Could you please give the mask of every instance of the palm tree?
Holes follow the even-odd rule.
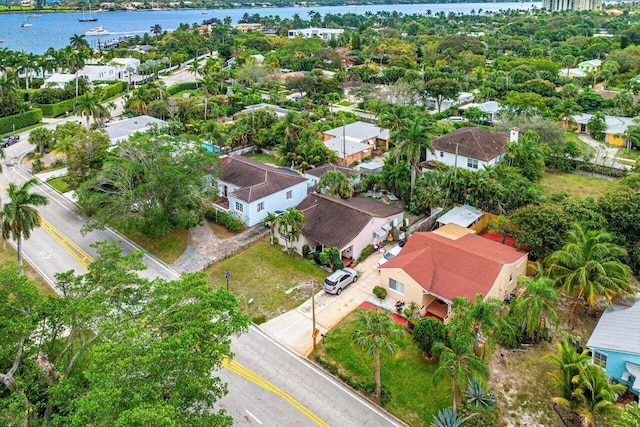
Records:
[[[415,187],[416,175],[418,167],[417,165],[420,161],[423,151],[427,150],[434,152],[429,133],[429,129],[423,126],[424,120],[423,116],[419,115],[413,118],[409,118],[404,121],[404,125],[396,133],[391,136],[396,145],[393,154],[396,158],[401,158],[407,160],[411,166],[411,179],[410,198],[409,203],[413,198],[413,192]]]
[[[290,254],[293,251],[292,242],[297,241],[300,236],[300,230],[304,225],[305,221],[305,217],[302,211],[294,208],[290,208],[276,219],[274,223],[280,234],[285,240],[285,246]]]
[[[9,97],[17,93],[18,89],[18,84],[15,77],[6,75],[6,73],[0,76],[0,97],[5,98]]]
[[[38,127],[30,132],[29,137],[29,142],[37,146],[39,149],[40,156],[44,154],[44,149],[51,146],[53,142],[53,131],[50,130],[44,127]]]
[[[374,370],[375,388],[374,395],[379,399],[382,392],[381,378],[380,355],[381,351],[385,351],[393,356],[397,351],[397,346],[392,340],[393,337],[402,334],[401,330],[397,328],[394,322],[391,318],[388,313],[380,311],[369,311],[363,310],[358,313],[357,326],[352,335],[352,340],[357,347],[363,348],[366,352],[374,357]]]
[[[279,216],[274,213],[270,212],[266,214],[268,215],[263,219],[263,224],[270,229],[270,236],[269,241],[272,245],[275,241],[274,237],[276,224],[276,220]]]
[[[205,94],[204,120],[207,121],[207,107],[208,99],[209,95],[215,95],[219,93],[220,87],[219,82],[212,76],[207,74],[202,77],[198,82],[202,88]]]
[[[74,110],[74,114],[78,115],[86,118],[87,128],[89,130],[90,122],[91,118],[96,118],[100,116],[104,113],[105,107],[100,104],[98,96],[93,94],[88,91],[81,96],[77,98],[76,103]]]
[[[35,178],[26,182],[20,187],[13,182],[9,184],[8,193],[10,201],[2,207],[1,216],[2,235],[3,239],[12,238],[16,240],[17,250],[17,260],[22,265],[22,239],[28,239],[32,231],[35,227],[40,225],[40,217],[34,206],[44,206],[48,204],[48,199],[42,195],[29,192],[30,188],[38,182]]]
[[[468,383],[473,378],[477,378],[483,385],[488,380],[489,374],[489,368],[481,358],[475,355],[474,351],[475,337],[469,333],[459,336],[452,335],[451,348],[439,342],[434,345],[433,352],[439,355],[440,360],[438,368],[434,372],[433,380],[436,384],[447,378],[452,381],[454,397],[454,411],[462,402],[460,387]]]
[[[542,337],[542,332],[547,329],[550,324],[558,325],[558,316],[552,305],[558,303],[558,296],[556,291],[552,286],[552,280],[547,277],[542,277],[535,279],[527,277],[522,277],[519,282],[525,285],[526,289],[523,295],[517,299],[514,305],[514,312],[523,315],[524,319],[523,325],[523,329],[532,340],[539,341]]]
[[[616,402],[618,397],[626,391],[627,386],[619,383],[609,383],[606,371],[599,366],[591,364],[582,367],[579,379],[579,386],[577,392],[577,396],[582,400],[583,406],[579,407],[579,412],[587,422],[587,426],[594,426],[595,418],[599,415],[604,415],[618,412]]]
[[[475,356],[483,357],[488,353],[484,351],[485,346],[492,348],[494,345],[494,337],[498,329],[502,327],[505,322],[501,321],[500,313],[504,308],[503,301],[492,298],[484,300],[481,294],[477,294],[475,302],[462,297],[455,297],[453,301],[453,313],[450,319],[449,324],[453,335],[462,336],[470,333],[474,338],[473,348]],[[481,345],[481,339],[485,339],[485,344]]]
[[[190,63],[188,68],[188,72],[194,74],[194,77],[196,81],[196,89],[198,86],[198,73],[201,69],[201,65],[199,59],[200,58],[195,57]]]
[[[640,427],[640,407],[636,401],[625,406],[623,410],[619,420],[613,422],[613,427]]]
[[[346,199],[350,198],[353,194],[353,188],[351,185],[350,178],[342,172],[338,171],[330,171],[321,176],[318,184],[318,188],[322,193],[331,195],[339,198]]]
[[[562,64],[567,70],[567,74],[566,72],[567,77],[569,76],[569,72],[570,68],[574,66],[576,62],[576,58],[572,55],[565,55],[562,59]]]
[[[547,260],[548,274],[552,278],[554,287],[562,287],[566,294],[575,296],[569,319],[569,326],[573,328],[575,308],[583,297],[590,308],[596,304],[598,297],[604,297],[610,305],[612,297],[619,295],[632,295],[635,291],[629,280],[631,269],[619,260],[626,255],[625,249],[613,243],[613,237],[610,233],[600,230],[586,230],[581,224],[575,224],[573,230],[569,232],[567,244],[561,249],[553,253]]]
[[[153,35],[154,34],[156,37],[156,41],[157,41],[160,34],[162,34],[163,30],[160,24],[154,24],[150,29]]]
[[[556,387],[560,395],[553,398],[554,402],[566,407],[574,413],[578,409],[580,402],[578,388],[579,384],[576,380],[583,368],[588,364],[591,359],[587,349],[578,354],[573,346],[566,339],[557,344],[558,354],[544,356],[543,359],[553,364],[556,369],[548,374]]]
[[[554,108],[553,112],[554,111],[557,119],[563,121],[565,126],[565,130],[568,131],[570,126],[572,122],[576,122],[573,118],[574,115],[582,111],[582,108],[574,100],[570,98],[566,98],[559,101]]]
[[[83,48],[88,48],[90,47],[89,43],[84,35],[74,34],[70,39],[70,45],[73,49],[77,50],[81,50]]]

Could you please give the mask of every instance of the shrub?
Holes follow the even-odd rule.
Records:
[[[358,257],[358,262],[361,262],[365,260],[368,256],[372,254],[375,250],[373,245],[368,245],[363,249],[359,258]]]
[[[196,82],[181,82],[183,83],[178,83],[167,88],[167,92],[171,95],[187,90],[195,90],[196,88]]]
[[[412,309],[409,307],[405,307],[403,311],[403,314],[408,318],[412,317],[413,313],[413,309]]]
[[[307,259],[309,255],[310,249],[309,245],[305,244],[302,247],[302,254],[305,259]]]
[[[102,95],[102,99],[108,99],[116,95],[122,93],[129,84],[121,81],[119,81],[114,83],[110,84],[102,89],[103,93]]]
[[[392,394],[390,390],[382,383],[381,395],[379,398],[380,406],[385,407],[392,399]],[[375,383],[369,383],[363,387],[361,391],[368,395],[372,395],[375,390]]]
[[[441,342],[447,344],[447,326],[440,321],[432,317],[427,317],[419,320],[415,325],[413,338],[418,346],[428,357],[432,357],[432,349],[436,342]]]
[[[267,320],[267,318],[265,314],[261,314],[257,315],[254,315],[252,318],[252,322],[257,325],[259,325],[266,322]]]
[[[8,133],[20,129],[39,123],[42,119],[43,114],[41,109],[35,108],[26,112],[6,117],[0,118],[0,134]]]
[[[384,288],[380,286],[375,286],[373,290],[373,294],[378,298],[381,300],[382,300],[386,297],[387,293],[387,290]]]
[[[33,104],[42,109],[42,113],[44,117],[57,117],[61,115],[65,114],[73,110],[75,106],[75,98],[51,104]]]
[[[219,224],[223,226],[232,232],[237,232],[241,231],[245,228],[245,224],[238,218],[226,212],[218,211],[210,207],[205,213],[205,217],[209,220]]]

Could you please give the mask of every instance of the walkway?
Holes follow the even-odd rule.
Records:
[[[611,167],[617,169],[628,169],[631,167],[627,164],[616,161],[617,157],[617,152],[620,147],[611,146],[600,142],[588,135],[580,134],[578,138],[590,146],[595,149],[595,154],[590,163]]]

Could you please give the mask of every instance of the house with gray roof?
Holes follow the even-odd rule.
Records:
[[[346,167],[339,166],[332,163],[328,163],[323,165],[310,169],[305,172],[305,177],[307,178],[309,187],[312,187],[317,185],[321,177],[330,171],[336,171],[341,172],[351,179],[351,186],[357,185],[360,181],[360,172],[354,169]]]
[[[605,142],[608,144],[618,146],[628,147],[629,143],[629,139],[626,133],[629,126],[635,125],[633,118],[626,117],[612,116],[605,115],[605,128],[604,132],[605,136]],[[584,133],[588,133],[587,125],[593,116],[592,114],[584,113],[572,116],[573,121],[578,125],[580,132]]]
[[[274,111],[278,118],[283,117],[290,111],[286,109],[276,105],[264,103],[259,103],[261,104],[256,104],[245,107],[240,113],[249,114],[257,111],[263,109],[268,109]]]
[[[214,208],[233,214],[239,218],[249,227],[253,226],[262,222],[269,212],[283,211],[299,204],[307,194],[307,180],[295,171],[284,168],[277,168],[237,155],[232,155],[221,159],[222,165],[222,176],[218,179],[219,199],[214,203]]]
[[[640,330],[637,326],[640,322],[640,301],[626,301],[622,304],[614,304],[604,311],[586,345],[592,352],[593,363],[598,364],[606,370],[608,377],[628,386],[629,391],[636,395],[640,395]]]
[[[136,117],[128,118],[115,121],[105,124],[105,130],[111,142],[111,145],[116,145],[127,140],[132,135],[137,132],[146,132],[154,127],[161,128],[168,126],[168,122],[148,115],[142,115]]]
[[[468,228],[477,223],[484,215],[483,211],[475,207],[468,205],[454,207],[443,215],[437,218],[438,228],[447,224],[452,223],[465,228]]]
[[[388,151],[389,130],[381,128],[373,124],[359,121],[342,126],[323,132],[324,136],[324,143],[328,149],[335,152],[340,160],[340,165],[347,166],[359,162],[371,155],[373,151],[382,148]]]
[[[301,230],[300,240],[294,243],[295,250],[301,254],[303,245],[308,245],[312,251],[321,251],[325,248],[337,248],[345,259],[357,259],[365,247],[369,245],[375,245],[383,241],[403,224],[404,210],[367,197],[355,197],[348,199],[341,199],[328,195],[316,193],[310,193],[296,208],[305,214],[305,223]]]

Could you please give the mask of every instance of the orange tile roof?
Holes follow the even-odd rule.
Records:
[[[528,255],[510,247],[481,237],[473,234],[468,234],[455,240],[433,233],[423,232],[416,232],[410,238],[399,255],[393,258],[379,268],[399,268],[403,270],[417,282],[425,291],[451,302],[455,296],[465,297],[474,300],[477,293],[486,296],[491,289],[504,265],[514,263]]]

